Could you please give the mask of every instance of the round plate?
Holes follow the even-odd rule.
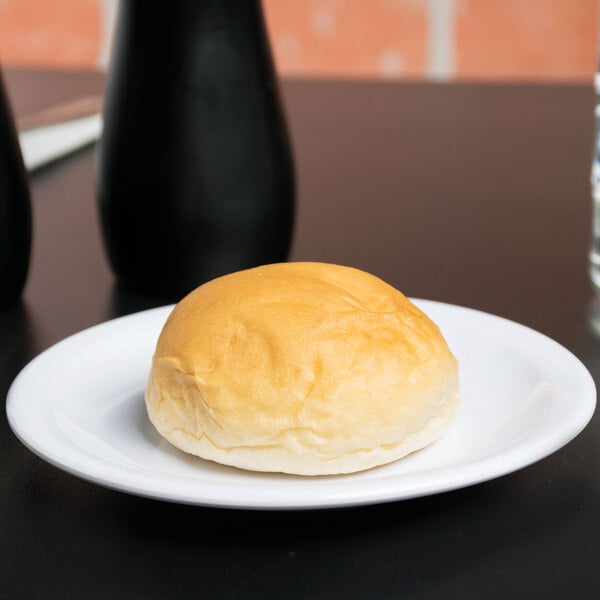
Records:
[[[158,308],[113,320],[73,335],[40,354],[16,377],[7,397],[7,415],[14,433],[34,452],[57,467],[96,483],[134,494],[196,505],[262,509],[322,508],[367,504],[422,496],[474,484],[517,470],[554,452],[576,436],[592,418],[597,394],[592,378],[581,362],[562,346],[539,333],[508,320],[466,308],[417,299],[413,301],[439,325],[460,365],[461,404],[453,424],[441,441],[394,463],[352,475],[308,477],[248,472],[206,461],[179,451],[158,435],[146,416],[144,390],[157,337],[172,307]]]

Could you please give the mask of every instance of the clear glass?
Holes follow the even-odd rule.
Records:
[[[595,118],[595,132],[591,174],[591,189],[593,205],[592,230],[592,241],[590,253],[590,276],[596,290],[600,292],[600,70],[595,74],[594,84],[596,97]]]

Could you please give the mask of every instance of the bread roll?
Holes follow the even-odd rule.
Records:
[[[321,263],[283,263],[264,266],[227,275],[204,284],[184,298],[172,311],[158,339],[146,393],[148,415],[159,433],[181,450],[213,461],[245,469],[307,475],[339,474],[359,471],[396,460],[438,439],[448,427],[458,403],[458,366],[437,326],[401,293],[376,277],[357,269]]]

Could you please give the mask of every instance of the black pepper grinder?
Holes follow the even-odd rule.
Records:
[[[26,172],[24,166],[14,123],[5,90],[3,80],[0,73],[0,310],[10,307],[18,301],[26,281],[29,264],[31,245],[31,206]]]
[[[98,195],[101,224],[108,257],[120,285],[129,290],[176,299],[207,280],[232,271],[286,259],[291,241],[294,212],[294,176],[290,147],[260,0],[178,0],[172,3],[121,0],[105,103],[104,132],[99,154]]]

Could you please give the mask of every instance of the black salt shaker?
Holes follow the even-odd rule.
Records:
[[[104,132],[100,147],[97,185],[102,230],[109,261],[122,288],[175,299],[211,278],[239,269],[285,260],[291,243],[294,211],[294,176],[290,147],[260,0],[179,0],[169,3],[123,0],[120,5],[115,44],[106,95]]]
[[[1,75],[0,76],[0,310],[7,308],[17,302],[22,292],[26,280],[29,264],[31,244],[31,209],[28,183],[12,115]]]

